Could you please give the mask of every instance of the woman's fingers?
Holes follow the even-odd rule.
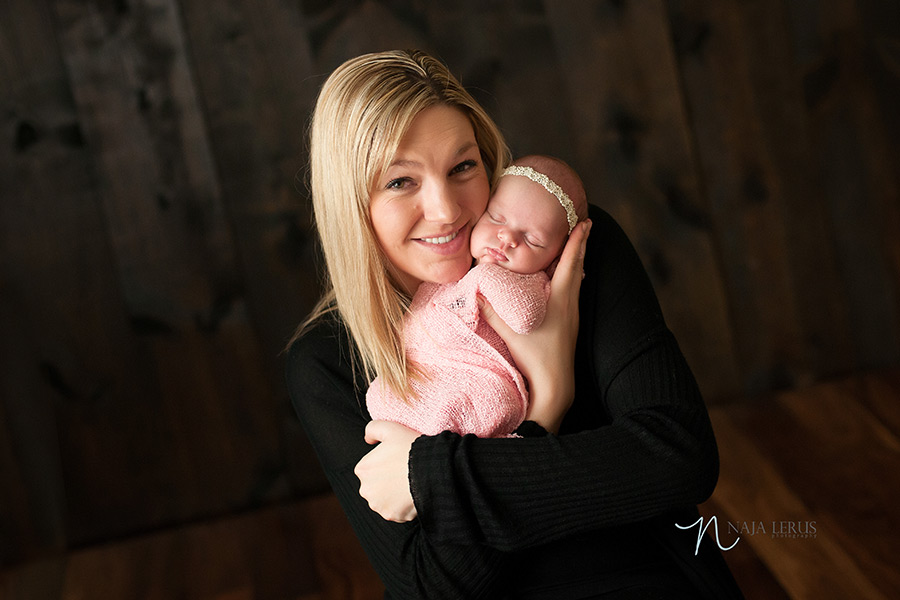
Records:
[[[565,294],[574,294],[576,298],[584,275],[584,260],[587,240],[592,223],[589,219],[577,225],[573,230],[564,248],[551,282],[551,299],[558,290]]]
[[[365,432],[365,442],[379,445],[363,457],[355,467],[354,472],[360,481],[360,494],[374,511],[379,513],[384,519],[399,522],[411,521],[416,515],[416,511],[409,488],[408,473],[409,454],[412,442],[421,434],[397,423],[376,420],[367,424]]]
[[[505,321],[496,314],[496,312],[488,301],[479,294],[477,298],[480,313],[482,318],[500,335],[502,339],[508,343],[515,336],[519,335],[509,327]]]
[[[372,420],[367,425],[365,431],[365,441],[370,444],[374,444],[386,441],[410,442],[422,434],[401,424],[389,421],[379,420]]]
[[[389,422],[385,421],[373,420],[368,423],[365,429],[364,440],[369,444],[376,444],[382,441],[387,434],[389,429]]]

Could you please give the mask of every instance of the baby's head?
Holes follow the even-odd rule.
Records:
[[[516,160],[501,178],[490,200],[486,210],[473,229],[470,245],[472,254],[478,263],[496,263],[516,273],[533,273],[547,269],[560,254],[575,222],[587,219],[587,202],[583,184],[574,170],[561,160],[547,156],[533,155]]]

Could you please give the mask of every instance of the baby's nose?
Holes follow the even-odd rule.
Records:
[[[517,244],[514,236],[509,232],[505,230],[500,230],[498,233],[498,237],[502,243],[503,247],[515,248]]]

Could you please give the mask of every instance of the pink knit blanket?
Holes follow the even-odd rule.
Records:
[[[493,264],[475,266],[458,283],[441,285],[426,283],[420,285],[404,321],[403,338],[408,360],[420,366],[427,376],[425,381],[413,380],[411,386],[414,396],[407,400],[398,397],[377,377],[367,391],[366,401],[371,418],[398,422],[426,435],[433,435],[445,430],[482,437],[499,437],[511,434],[525,418],[528,398],[527,385],[500,336],[481,318],[476,299],[480,293],[493,307],[498,315],[517,333],[528,333],[543,321],[549,292],[549,279],[544,272],[522,275]]]

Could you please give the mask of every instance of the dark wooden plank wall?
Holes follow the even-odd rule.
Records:
[[[874,0],[799,1],[579,0],[432,3],[375,1],[193,0],[7,0],[0,3],[0,394],[0,564],[183,522],[280,502],[324,489],[322,476],[285,399],[279,350],[318,294],[315,245],[304,179],[306,117],[324,76],[347,57],[369,50],[418,46],[441,55],[497,119],[517,154],[540,152],[562,156],[582,173],[592,201],[610,210],[630,233],[655,283],[666,315],[711,403],[900,361],[900,6]]]

